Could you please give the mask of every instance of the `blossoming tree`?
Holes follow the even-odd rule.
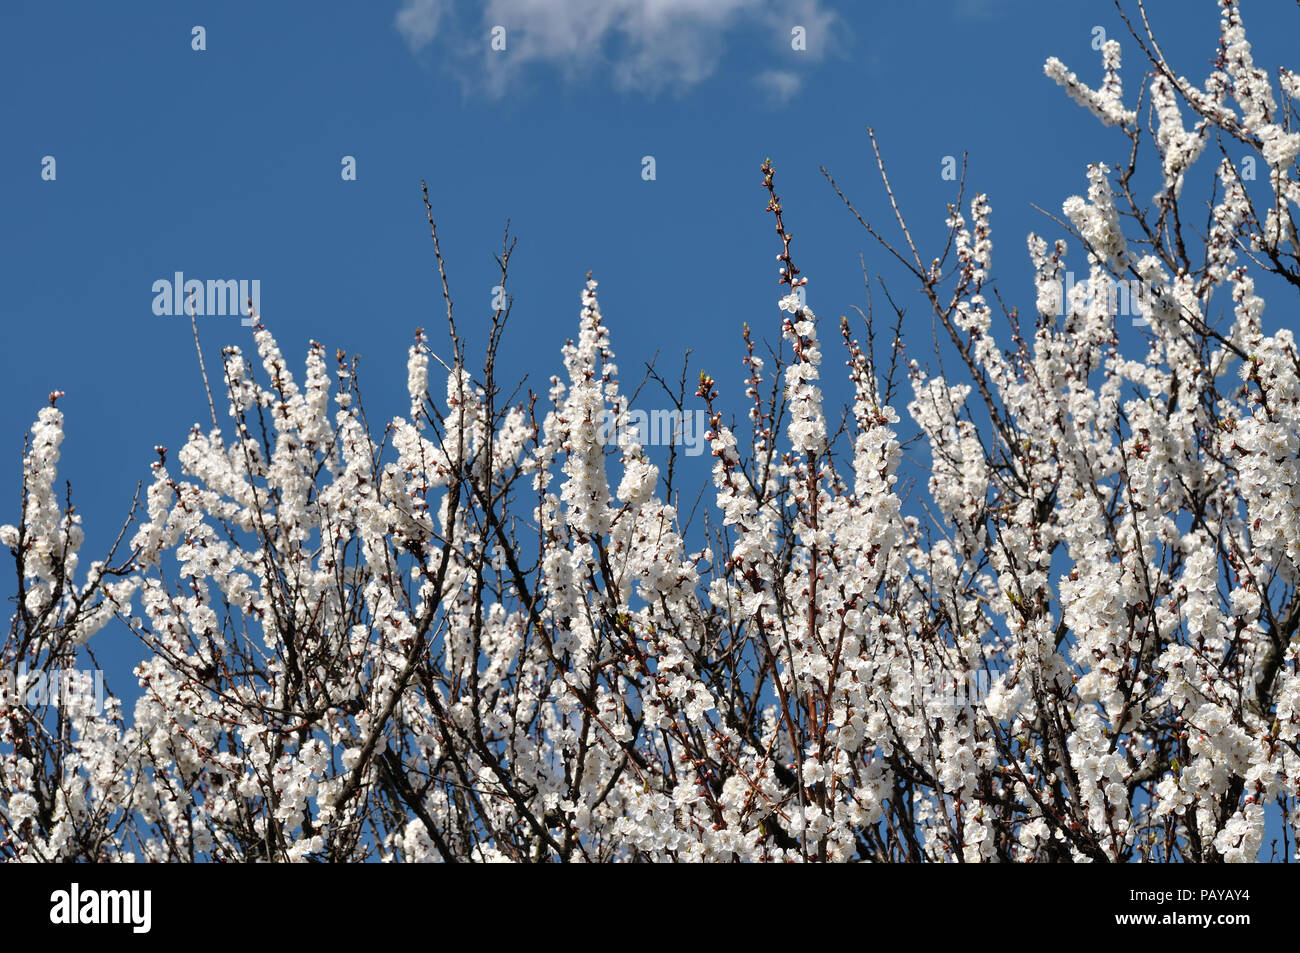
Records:
[[[418,332],[408,362],[409,411],[377,431],[367,423],[353,361],[313,344],[297,380],[266,327],[255,328],[256,358],[227,347],[222,368],[230,424],[195,429],[172,460],[161,447],[144,503],[106,558],[80,566],[81,518],[55,491],[63,417],[52,394],[25,449],[20,519],[0,534],[16,565],[15,613],[0,654],[8,685],[0,702],[0,857],[21,860],[694,860],[1239,861],[1260,858],[1269,824],[1293,853],[1300,782],[1300,361],[1292,331],[1267,327],[1255,278],[1300,288],[1295,227],[1298,75],[1279,71],[1282,98],[1252,58],[1236,0],[1223,0],[1218,63],[1199,87],[1168,65],[1143,16],[1129,31],[1153,70],[1143,91],[1164,182],[1152,203],[1134,192],[1144,107],[1120,82],[1120,44],[1108,41],[1096,90],[1051,58],[1045,73],[1133,145],[1127,168],[1087,167],[1087,195],[1066,200],[1063,219],[1089,276],[1061,298],[1068,243],[1028,236],[1037,285],[1032,320],[991,305],[991,209],[984,194],[951,208],[945,252],[927,261],[898,213],[896,238],[862,223],[910,271],[963,366],[960,375],[931,376],[898,343],[881,355],[845,321],[838,329],[854,394],[846,428],[831,432],[822,406],[823,338],[793,256],[770,162],[762,170],[779,238],[786,358],[765,364],[745,328],[748,424],[727,425],[722,384],[702,374],[696,399],[709,411],[715,509],[706,538],[685,531],[632,427],[616,426],[617,449],[607,449],[602,422],[630,413],[592,279],[583,287],[578,337],[562,349],[567,378],[519,404],[504,396],[493,371],[510,304],[495,314],[484,361],[471,370],[446,294],[450,364]],[[116,699],[40,709],[23,703],[26,680],[67,663],[107,624],[126,624],[148,649],[132,713]],[[896,375],[911,389],[904,408],[929,444],[929,495],[920,507],[900,496]],[[1206,230],[1196,235],[1182,187],[1205,151],[1221,153]],[[1120,354],[1113,284],[1136,280],[1145,354]],[[1268,181],[1244,179],[1224,144],[1261,158]]]

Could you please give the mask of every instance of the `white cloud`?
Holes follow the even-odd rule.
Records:
[[[448,0],[406,0],[395,18],[395,26],[414,50],[423,49],[435,39],[440,24],[447,10]]]
[[[766,70],[761,72],[754,77],[754,84],[764,91],[770,100],[779,104],[783,104],[787,102],[798,92],[802,85],[802,77],[798,74],[790,71],[780,70]]]
[[[475,24],[472,13],[458,24],[453,38],[447,26],[455,0],[404,0],[395,26],[416,52],[438,41],[462,69],[469,67],[469,81],[495,95],[502,95],[522,70],[533,64],[548,64],[570,82],[606,70],[617,88],[648,93],[689,88],[712,75],[723,55],[727,35],[745,29],[772,37],[759,55],[796,55],[810,61],[820,59],[835,41],[836,14],[823,6],[823,0],[549,0],[490,0],[472,6],[481,10],[481,19]],[[489,31],[498,24],[506,28],[507,48],[505,54],[488,49]],[[775,79],[761,81],[772,94],[792,96],[798,80]],[[790,53],[790,29],[796,25],[806,28],[807,52]],[[794,74],[776,69],[760,74]]]

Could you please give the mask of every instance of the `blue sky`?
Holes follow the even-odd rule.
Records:
[[[930,321],[912,287],[840,204],[818,170],[825,164],[872,222],[891,225],[864,129],[874,125],[904,210],[924,248],[938,250],[955,184],[940,178],[943,156],[969,153],[969,187],[989,194],[993,210],[994,273],[1009,304],[1033,304],[1025,233],[1061,234],[1030,203],[1058,212],[1063,198],[1086,190],[1085,164],[1122,158],[1127,141],[1076,106],[1041,71],[1052,54],[1093,85],[1101,78],[1094,27],[1124,42],[1129,99],[1146,66],[1108,1],[1044,4],[1028,0],[935,0],[890,4],[816,0],[526,0],[269,3],[6,1],[0,11],[0,263],[0,454],[0,521],[17,519],[22,438],[49,390],[63,389],[68,434],[61,467],[88,528],[87,557],[112,539],[159,443],[179,449],[191,425],[208,419],[188,320],[154,315],[152,284],[179,271],[195,279],[259,279],[262,316],[295,367],[311,339],[363,355],[362,382],[371,422],[406,413],[404,358],[415,326],[429,327],[437,351],[443,311],[419,183],[428,180],[462,332],[482,341],[505,220],[519,239],[509,287],[516,304],[502,359],[504,378],[528,374],[536,390],[561,369],[560,347],[576,330],[583,275],[593,270],[627,388],[654,354],[674,378],[686,349],[720,381],[723,407],[743,415],[742,321],[773,342],[780,335],[774,236],[758,167],[770,155],[811,305],[823,321],[829,396],[843,396],[835,323],[864,299],[859,253],[911,310],[903,331],[921,360],[929,353]],[[1197,83],[1205,77],[1217,43],[1218,8],[1210,1],[1153,0],[1147,5],[1167,55]],[[1250,27],[1261,17],[1295,16],[1255,1],[1244,8],[1258,63],[1294,66],[1283,30]],[[209,370],[223,345],[252,343],[236,317],[199,319]],[[506,27],[506,51],[490,50],[490,30]],[[791,50],[793,26],[806,27],[807,50]],[[340,178],[342,157],[356,157],[356,181]],[[43,157],[56,159],[56,179],[41,179]],[[203,26],[206,50],[192,50],[193,27]],[[655,157],[655,180],[641,178],[645,155]]]
[[[438,0],[314,4],[7,2],[0,13],[3,146],[0,150],[0,308],[6,343],[0,351],[0,444],[12,462],[0,469],[0,497],[16,512],[21,438],[50,389],[64,389],[68,436],[63,461],[94,546],[120,522],[137,479],[147,479],[154,444],[179,447],[190,425],[207,417],[188,320],[153,315],[153,281],[173,276],[259,279],[263,318],[296,363],[311,339],[362,354],[371,408],[381,418],[403,411],[404,353],[416,325],[442,331],[441,305],[418,182],[429,181],[462,328],[472,339],[486,324],[502,230],[508,217],[519,240],[509,289],[517,301],[503,363],[516,377],[528,372],[538,388],[562,367],[558,348],[576,327],[581,280],[592,269],[627,384],[657,351],[667,372],[690,347],[741,413],[740,323],[776,340],[775,240],[757,167],[771,155],[812,306],[828,325],[864,302],[858,254],[906,301],[913,290],[842,207],[817,169],[825,164],[872,221],[889,224],[864,129],[874,125],[905,210],[922,239],[938,240],[955,185],[940,178],[942,156],[970,153],[970,183],[992,199],[996,273],[1005,296],[1024,305],[1030,284],[1023,236],[1032,227],[1059,234],[1029,203],[1057,212],[1064,197],[1085,190],[1084,163],[1119,156],[1123,144],[1042,75],[1043,59],[1057,54],[1087,82],[1100,76],[1091,30],[1123,31],[1109,2],[1043,6],[1028,0],[941,0],[885,5],[817,0],[561,0],[548,4]],[[1214,4],[1152,3],[1166,49],[1195,79],[1204,75],[1218,35]],[[199,326],[211,368],[222,345],[251,342],[236,318],[204,317]],[[914,297],[908,323],[923,358],[930,322]],[[1262,62],[1278,63],[1277,33],[1252,32]],[[506,26],[506,52],[489,50],[490,28]],[[807,50],[791,50],[791,26],[806,27]],[[356,157],[356,181],[340,178],[342,156]],[[1125,58],[1131,76],[1144,67],[1131,43]],[[643,156],[655,156],[656,180],[642,180]],[[54,156],[57,179],[41,179],[43,157]],[[205,28],[206,50],[192,50],[193,26]]]

